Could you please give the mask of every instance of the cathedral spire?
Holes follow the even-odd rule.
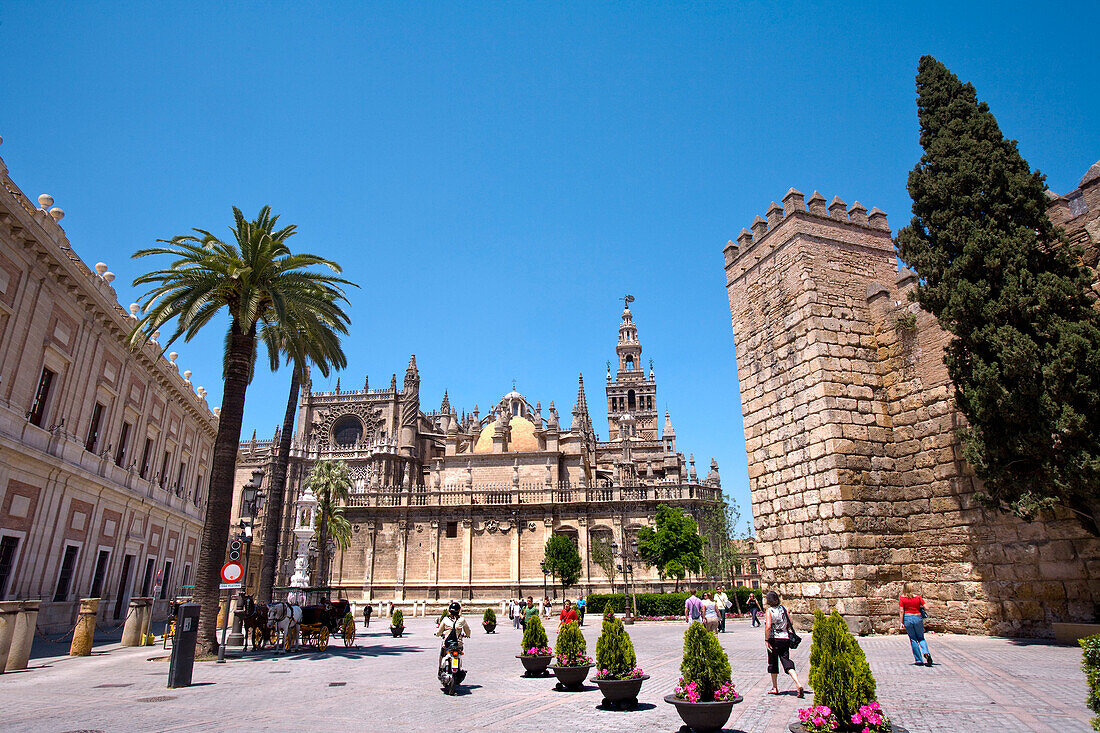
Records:
[[[578,391],[576,402],[573,411],[573,420],[571,426],[571,430],[584,430],[590,423],[587,403],[584,389],[583,374],[579,374]]]
[[[449,414],[451,411],[451,406],[449,401],[448,393],[446,389],[445,391],[441,405],[440,412],[443,414]]]

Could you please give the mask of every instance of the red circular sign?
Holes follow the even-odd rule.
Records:
[[[221,570],[221,577],[223,582],[230,583],[239,582],[243,575],[243,566],[238,562],[229,561],[225,563]]]

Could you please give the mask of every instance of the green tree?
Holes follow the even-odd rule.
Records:
[[[660,504],[655,519],[655,527],[643,527],[638,532],[638,550],[641,558],[648,566],[656,568],[661,578],[673,577],[677,581],[675,590],[679,592],[679,584],[688,572],[698,573],[703,565],[703,540],[699,533],[696,521],[683,510]]]
[[[876,699],[876,683],[862,649],[838,612],[834,610],[827,617],[821,610],[815,610],[810,656],[809,682],[814,692],[814,704],[828,706],[840,721],[850,721],[852,716],[862,706]]]
[[[548,638],[539,616],[536,614],[526,621],[521,638],[521,652],[525,652],[529,649],[534,648],[546,648],[549,644]]]
[[[622,621],[612,616],[604,618],[600,635],[597,640],[596,651],[596,660],[599,670],[608,670],[611,679],[621,679],[633,671],[637,665],[635,652],[631,639],[626,631]]]
[[[267,323],[280,323],[293,332],[319,333],[349,321],[341,306],[347,301],[342,288],[350,283],[336,275],[341,271],[336,263],[316,255],[291,253],[286,243],[296,227],[275,228],[278,218],[265,206],[254,221],[249,221],[234,207],[233,237],[227,242],[204,230],[159,241],[164,245],[137,251],[134,258],[165,254],[171,258],[167,268],[153,271],[134,279],[134,286],[152,286],[138,301],[144,310],[131,335],[131,345],[137,349],[151,334],[174,320],[176,325],[164,348],[181,337],[188,342],[224,310],[229,318],[223,361],[223,390],[217,435],[215,439],[207,503],[195,575],[195,598],[202,606],[199,628],[199,652],[211,654],[217,647],[215,630],[218,607],[220,567],[224,561],[231,517],[234,473],[247,388],[253,375],[259,330]],[[321,273],[308,269],[319,265],[329,268],[334,274]]]
[[[712,701],[715,691],[731,680],[731,667],[727,653],[723,649],[716,635],[706,630],[700,622],[696,621],[691,623],[685,633],[681,671],[682,677],[685,683],[694,682],[698,685],[702,701]]]
[[[613,551],[611,539],[604,535],[597,535],[590,538],[589,551],[592,560],[604,573],[608,578],[611,585],[611,592],[614,593],[614,584],[618,569],[617,560]]]
[[[280,355],[284,353],[291,368],[291,381],[287,405],[277,447],[272,475],[267,494],[258,599],[262,604],[271,602],[278,560],[279,541],[285,514],[285,494],[287,470],[301,382],[308,379],[308,365],[313,362],[324,377],[329,375],[330,366],[339,369],[346,367],[346,358],[340,342],[340,335],[347,332],[345,323],[339,320],[330,324],[328,330],[317,333],[288,331],[279,323],[264,324],[260,336],[268,348],[270,366],[273,372],[280,367]]]
[[[547,540],[544,550],[544,562],[546,570],[562,585],[563,591],[575,585],[579,581],[582,565],[578,550],[571,539],[563,535],[554,534]]]
[[[1100,508],[1100,318],[1079,253],[1047,218],[1044,176],[1031,170],[1012,140],[1005,140],[986,102],[978,102],[973,85],[963,83],[936,59],[927,55],[920,60],[917,77],[920,142],[925,152],[907,180],[914,207],[911,224],[898,232],[896,243],[900,256],[921,277],[915,298],[954,337],[946,348],[945,364],[955,388],[955,401],[969,424],[961,432],[964,456],[984,483],[983,500],[1030,520],[1041,510],[1059,505],[1069,508],[1092,532],[1097,532]]]
[[[317,511],[315,521],[315,528],[317,532],[318,562],[317,584],[328,584],[328,561],[327,544],[330,537],[342,551],[350,545],[352,530],[341,505],[347,501],[351,486],[351,478],[345,463],[333,460],[322,460],[316,464],[308,476],[305,487],[312,491],[317,501]]]
[[[734,589],[737,569],[742,559],[741,542],[736,530],[737,524],[740,520],[740,508],[733,500],[704,508],[700,515],[701,530],[705,538],[703,546],[704,567],[717,586]]]

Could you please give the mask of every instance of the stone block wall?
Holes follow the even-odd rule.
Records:
[[[1100,542],[1064,516],[1029,524],[979,506],[973,495],[981,487],[962,460],[955,432],[963,420],[955,409],[942,355],[948,335],[907,297],[915,285],[913,273],[899,272],[885,213],[835,198],[828,206],[817,192],[808,201],[793,189],[724,250],[743,410],[752,503],[766,587],[777,588],[795,614],[836,607],[859,632],[885,631],[897,627],[897,598],[902,581],[914,581],[928,601],[933,625],[945,630],[1049,636],[1051,621],[1092,620],[1100,589]]]

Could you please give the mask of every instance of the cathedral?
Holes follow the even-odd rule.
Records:
[[[330,584],[342,588],[352,600],[435,600],[453,598],[484,600],[543,592],[547,582],[540,566],[546,541],[552,533],[572,538],[582,556],[581,589],[585,592],[609,592],[613,581],[590,557],[590,542],[603,537],[627,554],[616,563],[633,571],[631,579],[638,590],[658,590],[673,586],[632,556],[631,541],[639,528],[651,524],[659,504],[678,506],[696,516],[723,500],[717,466],[713,459],[705,478],[697,475],[693,457],[678,450],[669,412],[660,424],[653,364],[643,369],[642,348],[627,295],[619,324],[615,374],[609,360],[606,374],[607,440],[601,440],[592,424],[582,375],[570,414],[563,419],[552,399],[545,408],[512,388],[483,412],[478,405],[459,413],[445,392],[438,409],[423,409],[415,356],[411,358],[400,386],[395,373],[387,387],[347,391],[313,392],[308,380],[303,384],[288,474],[288,507],[301,498],[300,488],[312,465],[319,460],[345,461],[354,482],[345,513],[354,531],[349,549],[332,551]],[[271,464],[277,440],[242,442],[236,468],[242,485],[253,469]],[[285,583],[292,572],[294,511],[284,512],[278,582]],[[614,583],[622,590],[621,572]]]

